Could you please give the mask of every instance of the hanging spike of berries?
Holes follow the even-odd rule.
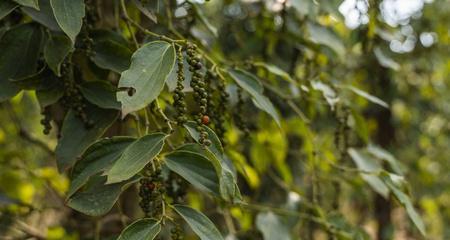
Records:
[[[73,67],[71,63],[66,60],[62,65],[61,71],[62,75],[61,78],[64,84],[64,94],[61,100],[61,104],[62,104],[64,108],[74,110],[75,116],[82,120],[83,123],[86,129],[90,128],[94,126],[94,122],[89,119],[85,111],[86,105],[84,98],[82,95],[80,86],[73,79]]]
[[[235,122],[238,128],[243,132],[245,137],[248,137],[250,133],[248,126],[244,119],[242,117],[241,113],[245,111],[243,110],[244,102],[242,95],[242,89],[238,88],[237,94],[238,96],[238,100],[236,104],[235,120],[237,120]]]
[[[151,169],[150,171],[151,173],[147,176],[140,179],[139,193],[140,199],[139,205],[144,213],[146,217],[160,218],[162,211],[162,203],[164,200],[164,195],[166,191],[166,188],[161,175],[161,171],[159,167],[155,170]]]
[[[208,134],[205,128],[205,125],[202,120],[207,114],[208,98],[208,94],[205,88],[205,80],[201,70],[203,66],[195,45],[189,42],[186,49],[187,59],[189,66],[189,71],[192,72],[192,77],[190,85],[194,91],[194,100],[198,103],[200,111],[197,115],[197,123],[198,125],[197,130],[200,132],[199,143],[206,146],[210,146],[211,142],[208,138]]]
[[[187,111],[185,99],[185,95],[183,91],[184,87],[183,83],[185,79],[183,70],[184,66],[183,59],[182,49],[181,47],[177,49],[177,85],[175,89],[173,99],[174,97],[174,107],[176,108],[177,114],[176,121],[178,125],[183,125],[187,120],[186,116],[185,115]]]
[[[46,135],[48,135],[50,132],[52,128],[51,123],[51,114],[50,107],[48,106],[42,109],[41,113],[44,117],[40,122],[44,127],[43,133]]]

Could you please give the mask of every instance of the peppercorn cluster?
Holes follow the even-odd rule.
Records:
[[[237,127],[243,132],[245,137],[248,137],[250,133],[247,123],[246,123],[241,114],[244,110],[243,109],[245,102],[244,104],[244,100],[242,96],[242,89],[238,88],[237,92],[238,100],[236,104],[236,110],[234,115],[235,117],[235,122]]]
[[[176,224],[176,226],[172,228],[170,232],[170,236],[171,240],[181,240],[183,239],[183,235],[182,230],[179,224]]]
[[[186,181],[173,172],[171,172],[166,182],[166,188],[167,194],[172,200],[172,204],[183,203],[187,192],[187,189],[188,185]]]
[[[229,95],[226,91],[225,83],[223,79],[219,78],[218,77],[217,73],[209,70],[207,72],[205,80],[207,88],[208,94],[208,105],[207,112],[208,116],[211,116],[211,123],[213,124],[213,128],[216,134],[221,141],[224,142],[224,135],[226,130],[224,125],[227,111],[226,106],[228,99]]]
[[[199,112],[197,116],[197,130],[200,134],[199,143],[203,145],[210,146],[211,142],[208,138],[208,134],[204,126],[204,125],[209,123],[209,117],[207,116],[208,94],[205,88],[205,83],[203,75],[201,72],[202,67],[202,63],[199,54],[197,53],[197,49],[195,45],[188,42],[186,51],[187,57],[187,61],[189,65],[189,71],[192,72],[192,77],[190,85],[193,88],[195,101],[199,104]]]
[[[51,123],[51,114],[50,107],[47,106],[42,109],[41,113],[44,117],[40,122],[44,127],[43,133],[46,135],[48,135],[50,132],[52,128]]]
[[[61,100],[61,103],[65,109],[72,109],[74,112],[76,117],[80,118],[84,124],[85,128],[89,128],[93,127],[94,123],[93,121],[89,119],[87,115],[85,110],[87,106],[83,97],[81,93],[79,84],[75,83],[73,79],[73,71],[72,64],[68,62],[64,62],[61,69],[62,77],[61,77],[64,84],[64,94]]]
[[[94,3],[93,0],[86,0],[85,5],[86,16],[83,19],[83,27],[81,33],[81,41],[82,47],[86,53],[87,56],[92,56],[95,54],[92,50],[93,40],[90,36],[90,32],[94,29],[94,25],[99,19],[99,17]]]
[[[164,185],[163,180],[160,169],[156,169],[149,177],[145,177],[140,180],[139,197],[140,195],[141,200],[139,204],[146,217],[150,217],[159,218],[162,213],[162,201],[164,201],[164,194],[166,190]]]
[[[183,70],[184,66],[183,59],[182,49],[181,47],[177,49],[177,85],[175,89],[173,99],[174,97],[174,106],[177,112],[177,114],[176,121],[178,125],[183,125],[187,120],[186,116],[185,115],[187,111],[185,99],[185,95],[183,91],[184,87],[183,83],[185,79]]]

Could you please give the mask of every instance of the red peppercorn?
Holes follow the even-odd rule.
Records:
[[[148,189],[152,191],[153,190],[155,189],[155,184],[153,183],[148,183],[147,185]]]
[[[208,125],[210,120],[209,117],[210,116],[204,115],[201,120],[203,124],[207,125],[207,123]]]

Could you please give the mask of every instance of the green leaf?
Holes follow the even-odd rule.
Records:
[[[387,186],[392,192],[397,200],[405,207],[406,211],[407,212],[409,217],[423,236],[426,236],[426,233],[425,226],[422,219],[418,213],[416,211],[413,205],[409,196],[402,191],[400,189],[397,185],[394,180],[398,178],[403,179],[402,177],[392,174],[390,174],[386,172],[381,172],[383,173],[380,173],[382,179]]]
[[[68,37],[62,34],[52,33],[45,46],[44,51],[44,58],[48,65],[57,76],[61,76],[60,69],[61,64],[67,56],[73,49],[71,41]]]
[[[367,147],[367,151],[379,159],[384,160],[389,163],[389,164],[393,171],[394,171],[398,174],[402,175],[406,172],[405,168],[391,153],[379,146],[373,144],[369,144]]]
[[[333,111],[335,106],[340,100],[340,99],[335,90],[328,85],[320,81],[313,81],[312,80],[311,85],[314,90],[321,91],[324,98],[325,98],[327,102],[330,106]]]
[[[62,87],[54,87],[56,88],[52,88],[46,89],[36,90],[36,96],[40,106],[43,108],[47,106],[51,105],[55,103],[61,98],[63,97],[64,93],[64,91]]]
[[[111,109],[115,109],[120,110],[121,108],[120,103],[116,99],[115,89],[109,82],[101,81],[94,81],[90,82],[85,82],[81,84],[81,92],[86,99],[90,102],[102,108]]]
[[[39,5],[38,0],[12,0],[19,4],[23,6],[34,8],[34,9],[39,10]]]
[[[0,3],[0,20],[2,19],[15,9],[18,5],[14,3],[9,0],[2,0]]]
[[[253,65],[257,67],[260,67],[265,69],[271,73],[278,76],[282,79],[288,82],[295,84],[297,84],[294,79],[291,78],[289,74],[280,68],[275,65],[262,62],[254,62]]]
[[[230,168],[230,166],[225,163],[226,159],[223,154],[217,155],[212,152],[209,148],[204,148],[197,144],[186,144],[179,150],[183,150],[195,153],[201,155],[210,161],[213,166],[214,166],[216,173],[219,177],[219,191],[222,198],[228,201],[240,201],[240,195],[238,187],[236,181],[236,176]]]
[[[252,74],[243,70],[235,69],[231,69],[229,72],[230,76],[236,81],[236,83],[251,95],[254,103],[257,107],[266,112],[271,116],[272,116],[278,125],[281,126],[278,114],[276,110],[271,102],[267,97],[263,95],[263,87],[258,78]]]
[[[152,240],[158,235],[161,230],[161,226],[159,222],[153,219],[147,218],[143,218],[145,219],[140,219],[134,222],[125,228],[117,239],[118,240]]]
[[[88,181],[90,177],[96,174],[103,172],[109,168],[119,158],[123,152],[130,144],[136,140],[135,138],[127,137],[115,137],[109,138],[102,139],[91,145],[85,152],[82,156],[80,160],[75,164],[71,173],[71,182],[67,196],[69,197],[78,190]]]
[[[41,10],[37,10],[33,8],[27,7],[22,7],[22,11],[26,13],[28,15],[35,21],[45,26],[51,30],[54,31],[58,31],[58,32],[62,31],[57,22],[54,15],[53,16],[53,11],[50,5],[50,1],[48,0],[39,0],[39,9]]]
[[[133,0],[134,3],[139,10],[148,18],[155,23],[157,23],[157,18],[156,16],[151,9],[153,7],[149,6],[152,4],[150,2],[144,3],[143,1],[137,0]]]
[[[313,2],[309,0],[292,0],[291,3],[292,7],[301,15],[304,16],[309,15],[312,11],[312,9],[314,6]]]
[[[72,43],[75,43],[75,39],[81,29],[83,22],[83,18],[85,15],[85,7],[84,0],[50,0],[50,4],[53,10],[54,15],[56,20],[58,24],[61,28],[69,37],[72,41]]]
[[[288,240],[292,239],[289,233],[290,231],[277,215],[271,212],[268,212],[264,213],[259,213],[256,218],[256,225],[259,231],[261,231],[263,235],[266,240],[272,239],[283,240]]]
[[[42,30],[37,26],[33,24],[22,24],[8,30],[0,40],[0,49],[2,49],[2,53],[0,56],[0,102],[15,96],[21,89],[9,80],[13,78],[21,78],[35,73],[39,56],[41,43],[43,38]]]
[[[193,9],[197,16],[200,21],[213,36],[217,38],[218,36],[218,31],[216,27],[214,27],[206,17],[204,13],[200,7],[198,5],[191,2],[192,9]]]
[[[375,56],[377,59],[380,65],[384,67],[393,69],[393,70],[397,71],[400,69],[400,65],[384,53],[379,47],[375,47],[373,51],[374,51]]]
[[[75,210],[76,210],[90,216],[100,216],[105,214],[110,211],[113,206],[118,199],[121,193],[132,184],[138,181],[140,179],[137,177],[120,183],[112,184],[105,184],[106,177],[97,175],[97,176],[92,177],[86,185],[86,187],[77,192],[73,195],[67,201],[67,205]]]
[[[188,224],[195,233],[199,236],[201,240],[222,240],[223,238],[220,232],[210,220],[202,213],[196,210],[186,206],[180,205],[173,205],[175,210]]]
[[[14,83],[15,85],[21,89],[28,90],[36,90],[47,89],[53,86],[54,86],[58,85],[59,81],[52,73],[48,68],[45,67],[43,68],[37,72],[23,77],[10,79],[10,82]]]
[[[61,131],[61,137],[59,140],[55,150],[57,161],[58,170],[62,171],[73,165],[76,161],[91,144],[104,134],[104,133],[115,120],[118,116],[118,111],[102,109],[89,105],[85,110],[87,117],[96,124],[92,127],[87,129],[81,119],[76,116],[73,110],[70,110],[65,117]]]
[[[120,73],[124,71],[129,68],[132,52],[127,46],[113,39],[109,39],[97,40],[94,38],[93,50],[94,54],[91,59],[95,64],[102,68],[114,71]]]
[[[137,140],[127,147],[121,156],[113,165],[109,171],[107,171],[108,179],[107,184],[114,183],[123,181],[128,179],[132,177],[139,172],[160,153],[164,145],[164,141],[167,136],[163,133],[154,133],[145,136]]]
[[[372,174],[366,173],[360,173],[361,176],[373,189],[375,191],[381,195],[386,198],[388,197],[389,191],[388,187],[384,183],[377,175],[382,169],[380,165],[373,159],[368,155],[353,148],[349,148],[348,153],[359,169],[365,172],[372,172]]]
[[[197,188],[203,191],[217,195],[220,195],[219,190],[219,179],[216,172],[214,167],[210,161],[202,155],[197,153],[180,149],[182,150],[177,150],[165,156],[165,162],[168,168],[174,172],[178,174],[189,182]]]
[[[204,128],[208,134],[208,138],[211,142],[212,144],[206,148],[210,149],[214,154],[215,154],[219,156],[223,154],[223,149],[221,141],[212,129],[206,126],[204,126]],[[198,125],[197,123],[193,121],[189,121],[184,124],[184,126],[188,131],[194,140],[198,142],[198,141],[200,137],[200,133],[195,129]]]
[[[361,90],[355,87],[351,86],[346,86],[346,88],[350,90],[356,94],[366,99],[371,102],[379,105],[386,108],[389,108],[389,105],[385,102],[377,97],[374,96],[369,94],[368,93]]]
[[[365,120],[363,116],[357,111],[353,109],[351,111],[352,116],[354,120],[354,128],[357,134],[363,139],[365,143],[368,143],[369,141],[369,131]]]
[[[119,88],[133,88],[136,92],[131,96],[128,95],[127,91],[121,91],[117,93],[117,98],[122,104],[122,116],[124,117],[129,113],[143,108],[156,99],[162,90],[165,82],[173,67],[175,62],[175,51],[173,45],[162,41],[155,41],[145,45],[140,48],[133,54],[130,68],[122,73],[119,83]]]
[[[307,25],[310,36],[311,41],[315,43],[324,45],[330,48],[335,52],[341,57],[344,57],[346,50],[344,45],[341,40],[338,36],[332,29],[318,24],[312,23],[311,22],[307,24]]]

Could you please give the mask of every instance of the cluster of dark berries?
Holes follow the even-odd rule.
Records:
[[[62,64],[61,72],[62,74],[62,80],[64,84],[64,95],[61,101],[62,105],[67,109],[72,109],[74,112],[76,117],[80,118],[86,128],[90,128],[94,126],[94,122],[89,119],[85,111],[86,104],[80,90],[80,86],[73,81],[73,72],[71,64],[67,62]]]
[[[209,117],[207,114],[208,94],[205,88],[205,84],[203,75],[201,72],[202,67],[202,63],[198,53],[195,45],[188,42],[186,51],[187,55],[187,61],[189,65],[189,71],[192,72],[192,77],[190,85],[194,91],[194,99],[198,104],[200,109],[198,114],[197,121],[198,125],[196,130],[200,132],[199,143],[203,145],[210,146],[211,142],[208,138],[208,134],[203,125],[207,125],[209,122]]]
[[[183,83],[185,79],[183,69],[184,66],[183,61],[183,56],[181,46],[177,51],[177,85],[175,89],[173,99],[174,97],[174,107],[176,108],[177,114],[176,121],[178,125],[182,125],[187,121],[186,114],[187,111],[185,99],[185,95],[183,91],[184,87]]]
[[[52,128],[51,123],[51,114],[50,107],[47,106],[42,109],[41,113],[44,117],[40,122],[44,127],[43,133],[46,135],[48,135],[50,132]]]
[[[183,235],[182,230],[179,224],[176,225],[176,226],[172,228],[170,232],[170,236],[171,240],[181,240],[183,239]]]
[[[215,132],[219,138],[223,141],[223,139],[225,132],[225,126],[224,126],[226,114],[226,104],[228,100],[229,94],[226,92],[224,80],[218,78],[217,73],[210,71],[208,71],[206,76],[206,80],[205,80],[208,92],[210,93],[208,96],[208,105],[207,112],[208,116],[211,116],[211,121],[213,124]],[[213,82],[216,83],[214,86]]]
[[[345,158],[347,154],[347,149],[349,146],[349,140],[350,128],[348,124],[348,119],[350,114],[350,110],[347,106],[342,106],[341,108],[339,104],[334,112],[334,117],[336,118],[337,122],[337,126],[334,133],[334,143],[340,154],[341,159]]]
[[[177,175],[175,173],[171,172],[166,182],[167,195],[172,199],[172,204],[182,203],[184,200],[187,193],[187,186],[188,188],[187,182]]]
[[[245,103],[244,102],[242,95],[242,89],[238,88],[237,92],[238,100],[236,104],[236,111],[234,115],[235,117],[235,122],[237,127],[243,132],[245,137],[248,137],[250,133],[247,123],[246,123],[241,114],[244,110],[243,108]]]
[[[164,194],[166,190],[161,176],[161,171],[157,168],[150,177],[145,177],[140,180],[139,196],[142,198],[139,204],[144,213],[146,217],[153,217],[158,218],[162,213],[162,203]]]
[[[82,47],[85,51],[88,56],[92,56],[94,53],[92,50],[93,40],[90,36],[90,32],[94,29],[94,25],[99,19],[99,17],[94,3],[93,0],[86,0],[85,5],[86,16],[83,19],[83,27],[81,33],[81,41]]]

